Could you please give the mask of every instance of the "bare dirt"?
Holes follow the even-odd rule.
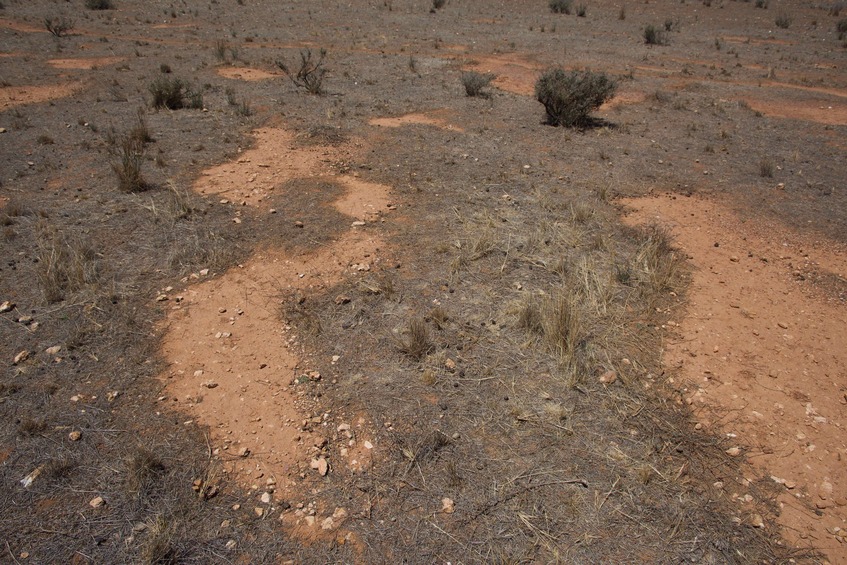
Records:
[[[663,357],[667,369],[678,375],[680,396],[696,410],[696,430],[717,429],[743,446],[741,455],[783,488],[778,499],[782,512],[778,520],[794,543],[806,540],[830,554],[833,562],[841,563],[842,528],[847,518],[847,444],[845,438],[847,395],[847,351],[841,345],[847,332],[847,262],[843,244],[802,234],[756,219],[744,221],[722,203],[702,198],[664,195],[624,201],[627,223],[656,223],[670,227],[682,251],[687,252],[694,269],[687,310],[681,318],[667,322],[668,337]],[[839,280],[840,290],[819,291],[809,282],[817,277]],[[726,495],[742,507],[746,501],[728,485]]]
[[[0,380],[0,527],[3,559],[22,562],[564,562],[847,563],[847,411],[847,194],[841,188],[847,144],[843,42],[834,31],[839,15],[820,7],[740,2],[591,4],[586,17],[552,15],[546,3],[451,1],[443,11],[417,0],[296,5],[229,1],[193,7],[119,0],[115,10],[85,10],[81,2],[0,2],[0,247],[0,358],[8,361]],[[597,110],[600,126],[581,132],[546,127],[533,96],[537,75],[550,65],[606,71],[619,80],[618,94]],[[329,50],[325,95],[309,96],[279,72],[275,60],[298,61],[300,48]],[[144,192],[117,192],[118,140],[148,127],[141,158]],[[204,99],[201,109],[151,109],[151,81],[178,76]],[[572,345],[550,344],[550,308],[569,304]],[[459,77],[467,70],[496,74],[488,98],[465,98]],[[641,35],[647,23],[669,28],[667,46],[646,46]],[[49,35],[44,20],[62,16],[70,26],[62,38]],[[792,16],[789,30],[772,25],[781,12]]]

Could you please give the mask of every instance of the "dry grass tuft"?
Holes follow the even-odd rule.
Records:
[[[170,521],[161,515],[147,523],[146,534],[146,538],[142,546],[140,553],[140,562],[145,565],[175,565],[180,562],[179,552],[174,543],[174,528]]]
[[[145,151],[144,143],[132,135],[126,135],[118,144],[115,150],[118,160],[112,164],[112,168],[118,180],[118,189],[124,192],[136,193],[146,190],[150,187],[142,176],[141,169]]]
[[[125,463],[125,474],[124,481],[126,489],[134,498],[139,499],[146,497],[152,487],[165,469],[163,462],[151,451],[143,447],[138,447],[135,451],[128,456]]]
[[[95,251],[85,243],[61,234],[54,226],[39,222],[37,229],[37,240],[38,252],[37,273],[44,299],[48,303],[54,303],[65,299],[67,295],[97,282],[99,277],[98,260]]]
[[[414,360],[419,361],[434,349],[434,345],[430,338],[428,329],[424,320],[420,318],[415,318],[410,321],[406,339],[400,344],[400,350]]]

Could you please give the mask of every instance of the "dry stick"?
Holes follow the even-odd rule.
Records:
[[[600,510],[613,492],[614,492],[617,485],[620,480],[620,477],[618,477],[613,484],[609,492],[607,492],[600,504],[597,508],[596,511],[599,513]]]
[[[5,541],[5,543],[7,551],[16,564],[20,565],[20,563],[15,557],[10,548],[8,541]]]

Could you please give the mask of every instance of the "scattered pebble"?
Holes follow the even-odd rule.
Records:
[[[99,496],[94,498],[89,502],[90,507],[97,508],[102,506],[105,505],[105,501],[102,497]]]
[[[82,434],[81,431],[75,430],[69,433],[68,437],[70,441],[75,442],[81,439]]]

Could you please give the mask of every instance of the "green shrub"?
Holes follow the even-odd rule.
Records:
[[[482,90],[487,87],[496,76],[492,74],[484,74],[472,71],[467,72],[463,72],[461,78],[467,97],[482,97],[489,98],[490,94]]]
[[[535,83],[535,95],[537,100],[544,105],[547,116],[547,123],[554,126],[575,127],[583,127],[591,124],[590,112],[602,105],[606,100],[612,97],[616,89],[616,82],[603,73],[596,73],[589,71],[567,71],[557,68],[546,70]]]
[[[107,10],[114,9],[114,5],[112,0],[86,0],[85,4],[88,9],[95,10]]]
[[[571,0],[550,0],[549,4],[550,10],[554,13],[571,14]]]

